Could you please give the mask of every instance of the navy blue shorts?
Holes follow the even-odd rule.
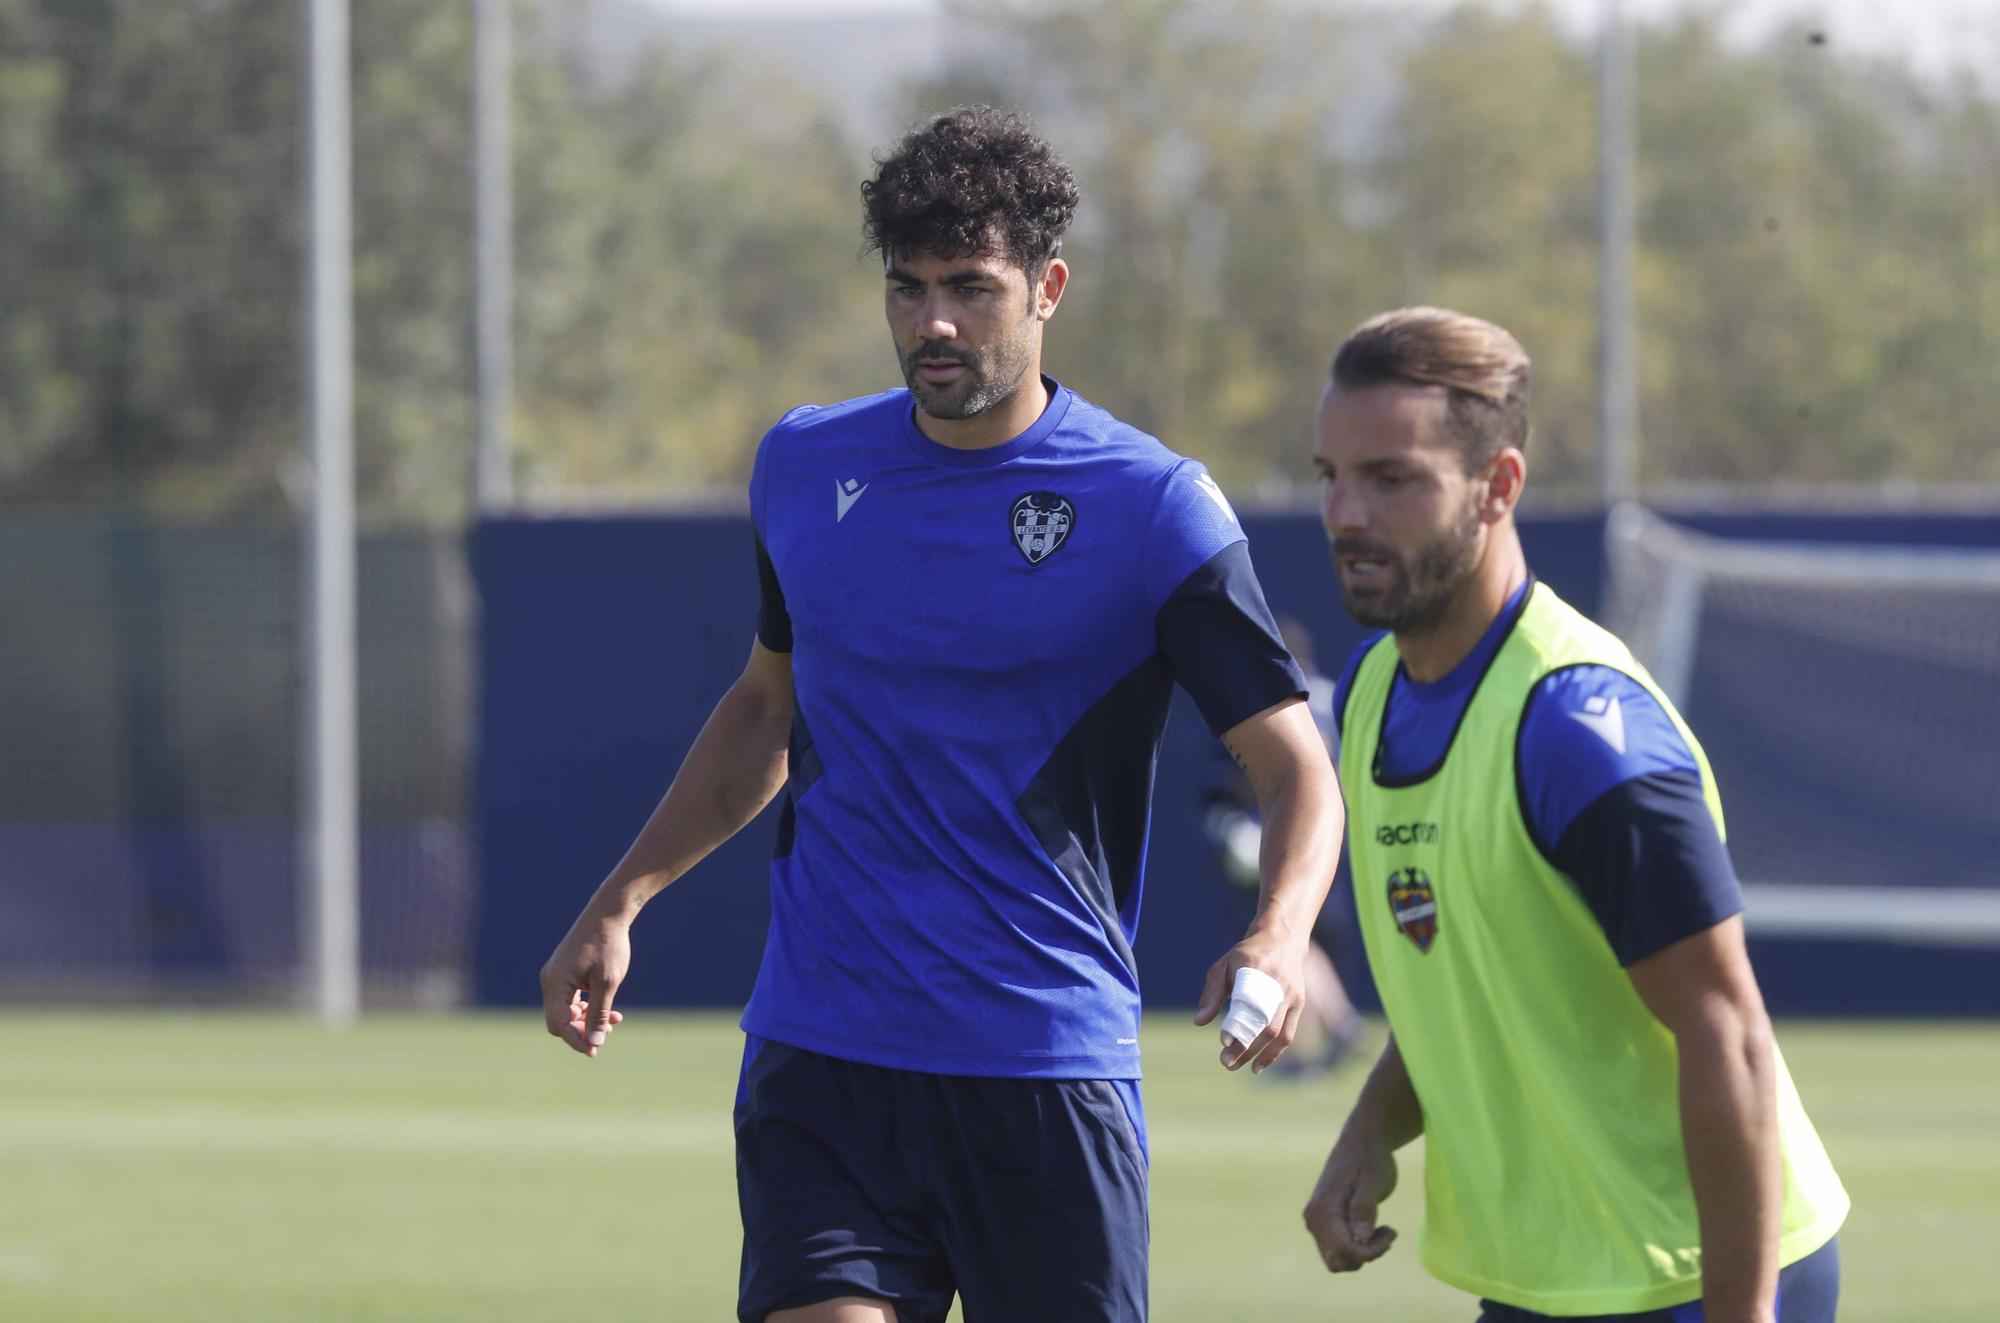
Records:
[[[1780,1270],[1777,1298],[1777,1323],[1835,1323],[1839,1286],[1839,1258],[1836,1240]],[[1665,1309],[1636,1314],[1553,1320],[1549,1323],[1703,1323],[1703,1309],[1699,1300]],[[1482,1300],[1480,1323],[1544,1323],[1548,1316]]]
[[[775,1311],[848,1295],[893,1301],[900,1323],[942,1323],[956,1293],[965,1323],[1018,1323],[1039,1318],[1074,1323],[1143,1323],[1147,1309],[1147,1157],[1136,1081],[1026,1079],[937,1075],[863,1065],[752,1037],[746,1049],[735,1114],[738,1187],[744,1238],[737,1314],[748,1323]]]

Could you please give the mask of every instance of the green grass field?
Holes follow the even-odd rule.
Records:
[[[597,1062],[570,1055],[526,1016],[373,1019],[346,1036],[277,1018],[146,1014],[11,1014],[0,1019],[0,1316],[12,1323],[430,1320],[729,1320],[738,1245],[728,1117],[740,1040],[728,1018],[639,1011]],[[1472,1302],[1423,1276],[1407,1243],[1361,1274],[1332,1279],[1318,1267],[1297,1214],[1359,1075],[1304,1085],[1226,1075],[1213,1065],[1212,1034],[1163,1016],[1148,1022],[1149,1100],[1154,1159],[1154,1316],[1160,1323],[1324,1319],[1470,1323]],[[1780,1037],[1806,1100],[1856,1201],[1843,1243],[1846,1323],[1989,1320],[2000,1303],[2000,1025],[1789,1025]],[[1418,1163],[1411,1160],[1385,1220],[1413,1231],[1421,1199]]]

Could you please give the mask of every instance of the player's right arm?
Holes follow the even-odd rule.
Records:
[[[1423,1133],[1423,1114],[1393,1035],[1359,1096],[1326,1163],[1302,1216],[1329,1272],[1353,1271],[1385,1254],[1398,1235],[1394,1228],[1375,1223],[1380,1204],[1394,1189],[1398,1178],[1394,1152]]]
[[[785,784],[794,701],[790,653],[769,649],[758,640],[741,675],[720,700],[684,760],[672,784],[623,858],[598,888],[540,973],[547,1030],[584,1055],[593,1056],[619,1018],[611,1006],[630,962],[629,927],[643,905],[757,816]]]

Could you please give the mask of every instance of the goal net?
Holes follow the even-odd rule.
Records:
[[[2000,551],[1743,540],[1699,534],[1630,504],[1614,510],[1608,524],[1606,624],[1626,640],[1700,736],[1724,793],[1731,850],[1748,895],[1747,922],[1760,933],[1880,939],[1939,945],[2000,945]]]

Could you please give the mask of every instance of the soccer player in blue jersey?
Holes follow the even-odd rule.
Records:
[[[1724,843],[1720,793],[1696,738],[1628,650],[1532,578],[1512,518],[1526,480],[1530,360],[1514,337],[1488,321],[1420,307],[1370,319],[1339,348],[1318,414],[1322,515],[1348,611],[1379,630],[1346,666],[1335,695],[1358,914],[1393,1035],[1330,1154],[1304,1217],[1329,1270],[1354,1271],[1384,1254],[1396,1236],[1377,1216],[1396,1183],[1395,1149],[1424,1136],[1426,1208],[1419,1255],[1434,1276],[1480,1296],[1484,1323],[1573,1318],[1659,1323],[1832,1323],[1838,1292],[1837,1232],[1849,1203],[1785,1071],[1745,949],[1741,892]]]
[[[943,1320],[956,1295],[968,1320],[1138,1321],[1146,1317],[1147,1151],[1139,1092],[1139,988],[1134,962],[1156,753],[1173,683],[1186,689],[1253,781],[1265,823],[1262,897],[1246,936],[1210,968],[1197,1023],[1215,1017],[1239,968],[1263,970],[1285,993],[1270,1026],[1223,1061],[1261,1071],[1285,1051],[1300,1012],[1303,956],[1337,858],[1341,813],[1333,773],[1227,501],[1206,472],[1041,373],[1042,336],[1070,277],[1059,246],[1078,199],[1070,171],[1018,116],[974,106],[913,129],[862,187],[867,238],[884,260],[886,316],[906,388],[785,414],[760,444],[749,489],[762,594],[752,653],[629,852],[599,888],[541,973],[548,1029],[587,1055],[607,1041],[636,911],[782,792],[767,948],[743,1023],[747,1038],[735,1117],[743,1244],[738,1315],[787,1323]]]

